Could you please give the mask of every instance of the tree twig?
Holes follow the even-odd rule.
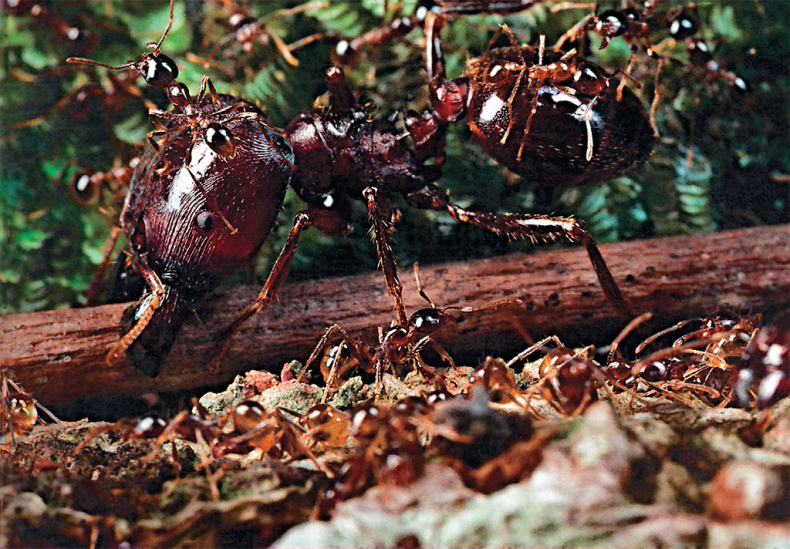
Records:
[[[0,316],[0,369],[44,404],[200,387],[229,381],[236,374],[251,369],[279,370],[287,360],[305,360],[328,326],[338,322],[351,334],[374,340],[378,326],[388,326],[394,315],[379,272],[355,276],[287,285],[281,293],[280,302],[252,318],[234,338],[217,372],[213,367],[217,344],[213,339],[256,295],[258,288],[246,287],[220,292],[211,300],[211,310],[186,323],[157,379],[149,379],[125,363],[108,367],[104,357],[118,337],[118,323],[125,305],[116,305]],[[479,305],[509,297],[521,302],[465,315],[456,326],[448,326],[438,339],[451,354],[478,359],[489,353],[512,354],[525,346],[524,334],[537,338],[555,333],[571,344],[608,344],[629,320],[621,317],[605,300],[582,248],[553,250],[420,268],[422,286],[438,306]],[[760,311],[790,302],[790,227],[775,226],[689,237],[679,237],[605,245],[601,250],[626,298],[640,311],[653,311],[655,323],[708,314],[721,310]],[[402,265],[405,301],[410,312],[428,306],[419,296],[406,267]]]

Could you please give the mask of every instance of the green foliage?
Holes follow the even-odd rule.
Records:
[[[662,75],[662,91],[656,118],[662,137],[645,168],[598,187],[554,191],[526,186],[483,154],[463,123],[451,128],[442,185],[456,202],[483,211],[526,211],[577,216],[585,220],[597,238],[606,241],[660,234],[694,233],[759,223],[788,222],[788,122],[787,118],[790,6],[785,2],[724,0],[720,2],[698,2],[702,32],[722,67],[744,77],[751,85],[749,94],[739,95],[723,81],[703,82],[701,73],[686,65],[686,46],[665,41],[666,31],[652,36],[667,59]],[[81,305],[119,207],[117,193],[105,192],[98,205],[79,206],[68,193],[69,178],[78,170],[105,171],[137,155],[151,126],[142,99],[121,93],[125,101],[106,104],[98,94],[74,109],[82,85],[113,86],[115,78],[102,68],[65,65],[68,55],[83,55],[112,65],[138,58],[147,43],[158,40],[167,22],[167,1],[104,0],[62,0],[45,3],[50,14],[90,32],[96,44],[84,51],[49,26],[25,14],[3,16],[0,90],[0,313]],[[417,8],[416,1],[375,0],[328,0],[328,7],[304,0],[258,2],[236,0],[251,18],[259,18],[267,33],[248,49],[229,39],[228,3],[217,0],[177,0],[173,28],[162,49],[179,63],[181,79],[194,93],[204,75],[209,75],[219,91],[236,94],[258,104],[279,128],[322,95],[334,39],[356,37]],[[353,87],[378,106],[374,116],[384,118],[407,109],[427,109],[421,30],[402,39],[363,51],[347,73]],[[442,34],[449,76],[460,76],[468,60],[484,53],[499,25],[505,21],[518,39],[534,45],[543,33],[549,46],[589,12],[588,8],[553,12],[547,4],[509,17],[484,15],[451,21]],[[403,265],[485,256],[514,249],[500,238],[454,223],[443,214],[407,211],[398,229],[396,253]],[[350,273],[376,267],[376,252],[365,235],[368,229],[364,208],[357,208],[354,236],[330,238],[308,230],[294,263],[292,279]],[[261,253],[259,275],[264,275],[302,204],[289,192],[280,221]],[[629,45],[618,38],[602,52],[594,35],[587,55],[612,70],[625,68],[631,55]],[[656,62],[640,52],[633,75],[641,83],[640,96],[647,106],[653,99]],[[276,46],[276,39],[291,45],[315,34],[321,35],[293,52],[300,65],[290,65]],[[144,98],[166,109],[165,97],[137,81]],[[673,0],[659,12],[684,4]],[[508,46],[501,35],[495,46]]]

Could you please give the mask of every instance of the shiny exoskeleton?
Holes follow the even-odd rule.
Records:
[[[18,439],[22,439],[26,437],[37,423],[43,423],[43,415],[48,416],[55,424],[60,421],[47,409],[11,379],[2,374],[0,378],[0,450],[6,449],[14,445]]]
[[[452,307],[444,308],[436,307],[422,289],[418,274],[418,265],[414,264],[414,271],[418,292],[428,302],[429,307],[418,310],[410,316],[406,325],[395,324],[387,330],[379,329],[379,341],[377,346],[372,346],[359,339],[351,337],[341,326],[334,324],[327,330],[306,362],[300,379],[323,351],[320,366],[327,387],[322,397],[322,402],[326,401],[329,393],[339,387],[338,381],[346,373],[358,368],[376,376],[376,391],[381,390],[381,374],[391,368],[394,372],[398,366],[412,367],[426,379],[436,379],[436,375],[429,366],[424,363],[421,354],[422,350],[430,344],[447,365],[455,370],[455,363],[449,355],[432,337],[445,326],[457,322],[461,315],[499,306],[520,303],[516,300],[503,300],[476,307]],[[327,347],[329,339],[339,334],[343,338],[339,344]]]
[[[744,353],[742,365],[736,369],[734,376],[734,392],[739,405],[746,407],[752,403],[750,392],[753,388],[756,394],[756,403],[759,408],[765,408],[783,398],[790,396],[790,315],[785,314],[777,321],[763,328],[753,339]]]
[[[446,79],[438,34],[445,22],[441,14],[431,13],[426,19],[427,50],[426,54],[432,109],[422,114],[410,113],[404,119],[412,147],[392,121],[372,121],[367,110],[358,104],[339,67],[328,70],[329,108],[313,108],[300,115],[281,131],[269,126],[251,103],[215,92],[206,78],[195,98],[177,79],[177,66],[158,50],[163,38],[142,60],[117,67],[137,71],[154,87],[166,90],[173,112],[151,111],[160,122],[132,181],[121,220],[135,256],[135,263],[151,291],[137,306],[128,322],[127,332],[111,353],[111,359],[125,353],[142,372],[156,376],[181,324],[194,304],[257,251],[271,229],[288,183],[308,205],[299,214],[259,296],[224,333],[226,343],[245,321],[274,300],[288,270],[301,232],[311,225],[330,235],[345,231],[350,221],[350,200],[362,200],[367,208],[387,289],[395,301],[396,329],[409,327],[389,238],[398,215],[391,198],[400,193],[412,207],[448,212],[453,218],[511,237],[543,242],[561,238],[584,243],[607,299],[624,314],[631,312],[590,235],[578,219],[525,214],[494,214],[469,211],[449,202],[447,194],[435,185],[443,163],[447,125],[465,118],[484,151],[516,173],[544,185],[594,184],[637,167],[649,155],[653,140],[645,109],[628,89],[619,101],[609,75],[601,68],[576,56],[517,46],[491,51],[471,64],[465,76],[455,80]]]
[[[192,99],[184,87],[176,87],[180,95],[162,129],[164,139],[160,145],[150,144],[132,180],[120,221],[135,253],[137,266],[154,291],[148,299],[161,301],[138,309],[137,314],[145,314],[149,306],[167,313],[157,316],[149,326],[159,337],[137,340],[126,350],[134,364],[146,374],[155,375],[177,332],[172,327],[179,324],[195,302],[235,271],[260,248],[274,223],[290,178],[293,156],[280,135],[265,124],[259,111],[251,104],[231,96],[211,93]],[[159,292],[153,278],[158,278],[161,283]]]

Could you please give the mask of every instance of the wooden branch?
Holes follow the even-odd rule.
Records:
[[[149,379],[126,364],[107,366],[105,356],[118,337],[118,323],[125,304],[0,316],[0,369],[45,404],[201,387],[230,381],[234,375],[250,369],[278,370],[291,358],[304,361],[328,326],[336,322],[353,334],[374,341],[378,326],[388,326],[393,316],[391,299],[385,294],[381,273],[368,274],[288,285],[282,291],[279,303],[256,316],[236,335],[218,371],[213,371],[217,345],[212,338],[257,294],[257,288],[245,287],[218,293],[213,301],[213,312],[186,323],[157,379]],[[520,299],[522,303],[492,308],[465,315],[457,325],[447,327],[439,341],[451,354],[478,357],[497,352],[507,356],[525,346],[523,334],[536,338],[555,333],[571,344],[608,344],[626,323],[604,299],[583,248],[572,248],[421,268],[422,286],[437,305],[480,305],[505,298]],[[640,310],[650,310],[665,322],[713,313],[718,310],[759,311],[790,302],[790,227],[775,226],[690,237],[670,238],[605,245],[601,250],[626,297]],[[427,306],[417,293],[410,266],[401,267],[408,311]]]

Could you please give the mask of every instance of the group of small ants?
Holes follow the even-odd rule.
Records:
[[[376,482],[406,484],[421,474],[427,445],[456,465],[469,484],[488,491],[524,473],[531,465],[532,421],[550,413],[535,404],[542,401],[563,417],[577,416],[604,393],[619,407],[660,396],[688,405],[767,407],[790,394],[790,321],[787,316],[764,328],[760,316],[719,315],[684,321],[644,339],[630,360],[621,353],[622,343],[648,321],[650,314],[634,315],[592,238],[577,219],[521,214],[487,214],[457,207],[435,184],[444,161],[447,125],[465,118],[484,151],[511,171],[549,185],[597,183],[636,168],[651,153],[666,40],[686,43],[689,64],[706,82],[723,81],[745,92],[745,81],[718,65],[701,36],[695,5],[658,12],[664,0],[647,0],[643,6],[593,12],[568,31],[554,48],[520,46],[509,29],[503,28],[511,47],[489,50],[458,79],[446,78],[440,39],[441,29],[453,18],[475,13],[516,13],[543,2],[539,0],[485,1],[438,1],[355,39],[335,39],[335,63],[352,63],[360,53],[423,27],[431,109],[402,117],[413,148],[392,124],[372,120],[353,94],[339,65],[328,71],[329,106],[307,110],[282,130],[269,125],[252,103],[218,92],[206,77],[196,97],[178,80],[178,65],[160,50],[173,22],[173,0],[168,28],[143,58],[115,67],[77,56],[68,63],[110,68],[105,87],[89,84],[72,90],[52,107],[80,111],[80,102],[97,99],[109,110],[131,97],[143,98],[155,123],[145,153],[128,166],[104,173],[75,175],[71,189],[80,201],[94,201],[104,187],[129,189],[120,222],[132,247],[131,264],[150,290],[134,307],[130,326],[109,355],[114,362],[125,355],[139,370],[155,377],[188,310],[258,250],[272,228],[288,184],[305,202],[258,298],[224,331],[224,346],[250,317],[273,301],[286,276],[301,231],[311,226],[331,235],[347,230],[350,198],[365,203],[388,292],[394,300],[396,319],[373,346],[356,338],[336,324],[328,330],[293,382],[308,381],[316,361],[325,385],[322,401],[303,414],[280,408],[268,410],[255,400],[245,400],[216,418],[198,404],[168,420],[154,415],[121,421],[92,431],[75,452],[106,431],[121,431],[124,440],[154,439],[156,450],[172,439],[188,440],[207,450],[207,462],[256,449],[272,459],[307,459],[336,482],[319,503],[319,515]],[[595,348],[569,349],[556,337],[538,341],[509,361],[488,359],[470,374],[464,387],[457,380],[466,375],[431,337],[444,326],[482,307],[437,307],[416,283],[428,306],[408,317],[389,240],[399,214],[389,196],[399,193],[411,207],[448,212],[454,219],[509,236],[537,241],[561,238],[584,244],[607,299],[624,315],[637,316],[610,346],[605,360],[596,360]],[[411,370],[424,378],[433,390],[387,405],[374,401],[348,412],[329,405],[331,395],[356,372],[373,378],[378,396],[386,373]],[[271,42],[289,63],[301,45],[328,37],[315,35],[290,46],[232,2],[226,2],[234,32],[214,47],[207,60],[236,45],[246,51]],[[6,444],[27,436],[42,414],[59,421],[11,379],[3,378],[0,417]],[[43,4],[30,0],[3,0],[3,12],[32,18],[72,42],[76,53],[87,54],[95,45],[90,32],[72,26]],[[615,77],[577,54],[588,34],[600,34],[602,50],[618,37],[630,44],[632,55],[615,88]],[[655,96],[649,116],[625,83],[639,84],[633,75],[641,51],[657,64]],[[252,169],[265,173],[264,193],[273,198],[247,215],[232,206],[254,197],[257,191],[234,189]],[[180,240],[170,250],[169,232],[182,232],[187,242],[207,241],[207,255],[189,263]],[[135,82],[140,75],[150,87],[164,91],[173,108],[164,112],[144,98]],[[556,147],[541,147],[549,126],[573,122]],[[341,468],[320,461],[316,455],[345,449],[347,458]],[[197,195],[198,210],[173,207],[174,198]],[[447,367],[428,366],[422,354],[430,345]],[[665,42],[652,43],[656,32],[669,32]],[[166,196],[164,207],[151,196]]]
[[[316,518],[328,517],[337,503],[360,494],[374,485],[405,486],[419,478],[428,462],[438,456],[459,473],[469,487],[488,493],[524,478],[539,462],[539,450],[557,432],[539,422],[550,417],[577,417],[605,394],[618,409],[649,409],[654,403],[673,400],[684,406],[724,407],[732,404],[765,408],[790,395],[790,317],[762,328],[760,315],[748,316],[719,315],[680,322],[645,339],[636,348],[636,359],[625,360],[619,345],[651,316],[647,313],[631,322],[611,345],[604,364],[597,362],[595,348],[569,349],[556,336],[539,341],[508,361],[489,357],[475,369],[462,369],[451,362],[446,374],[424,364],[419,352],[428,335],[452,319],[447,309],[431,307],[414,313],[405,332],[393,327],[375,348],[345,334],[343,341],[326,347],[323,340],[310,359],[319,356],[325,388],[320,402],[302,414],[279,406],[268,409],[253,397],[234,404],[219,416],[213,416],[194,398],[193,409],[166,419],[155,413],[92,428],[72,452],[75,457],[92,450],[91,442],[104,433],[119,433],[121,442],[151,440],[154,444],[146,459],[155,459],[164,445],[171,442],[169,459],[177,476],[180,468],[176,440],[194,443],[214,499],[219,499],[218,479],[235,461],[230,455],[245,456],[256,450],[262,458],[288,462],[306,460],[331,480],[330,488],[320,496],[313,513]],[[413,368],[429,382],[419,396],[401,397],[390,403],[374,399],[346,411],[327,403],[333,393],[358,370],[364,375],[381,375],[380,360],[391,361],[390,368]],[[62,423],[9,378],[3,378],[2,429],[5,450],[28,435],[44,413],[53,423]],[[284,368],[281,383],[299,383],[308,371],[309,362],[298,375]],[[671,344],[641,357],[646,349],[679,334]],[[538,352],[543,357],[529,361]]]

